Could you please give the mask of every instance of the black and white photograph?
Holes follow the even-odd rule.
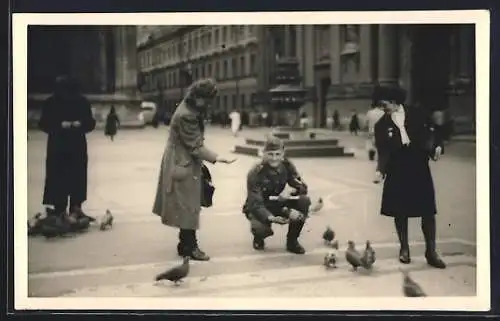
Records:
[[[489,178],[489,13],[481,11],[417,12],[284,13],[50,14],[13,14],[15,209],[15,304],[17,309],[150,309],[409,310],[485,311],[490,309]]]

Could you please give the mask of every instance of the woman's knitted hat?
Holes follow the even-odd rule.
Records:
[[[189,88],[188,92],[188,96],[194,99],[198,98],[213,99],[217,94],[218,90],[216,85],[216,81],[210,78],[201,79],[194,82]]]

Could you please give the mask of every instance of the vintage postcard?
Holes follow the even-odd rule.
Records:
[[[15,244],[15,305],[16,309],[323,310],[420,310],[485,311],[490,309],[489,178],[489,89],[490,19],[488,11],[191,13],[77,14],[13,14],[13,36]]]

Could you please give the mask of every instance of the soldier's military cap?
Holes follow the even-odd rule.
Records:
[[[284,144],[282,140],[277,137],[273,135],[268,135],[263,149],[265,151],[271,151],[280,150],[284,149]]]

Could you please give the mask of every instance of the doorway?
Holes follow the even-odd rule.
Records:
[[[325,128],[327,124],[327,107],[326,109],[327,101],[327,96],[331,81],[330,77],[325,77],[320,79],[319,92],[318,99],[319,107],[319,111],[318,115],[319,119],[319,127],[321,128]]]
[[[420,104],[423,108],[438,109],[446,109],[448,106],[448,99],[447,90],[449,81],[451,49],[450,44],[451,27],[444,25],[426,25],[424,26],[415,26],[412,35],[411,66],[410,76],[411,82],[412,102]]]

